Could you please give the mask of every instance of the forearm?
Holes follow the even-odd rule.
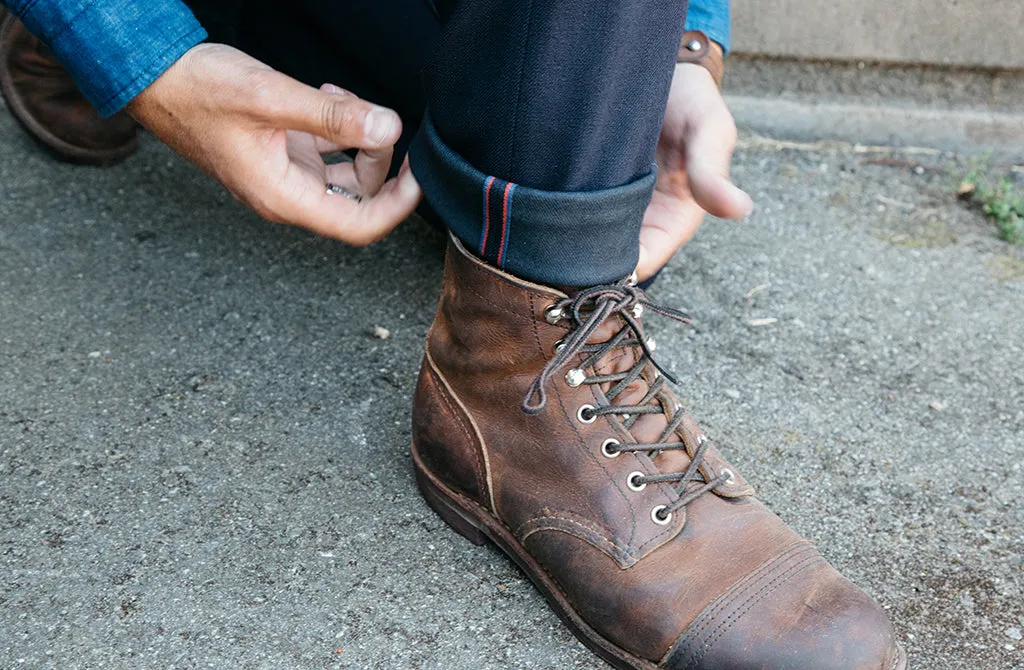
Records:
[[[73,77],[82,92],[104,116],[108,116],[121,109],[187,51],[206,37],[206,33],[187,7],[177,0],[149,0],[144,3],[128,0],[0,0],[28,29],[47,44]]]

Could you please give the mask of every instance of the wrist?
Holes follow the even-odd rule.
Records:
[[[684,31],[677,54],[676,62],[700,65],[709,71],[716,84],[720,89],[724,71],[724,52],[721,45],[709,39],[705,33],[695,30]]]

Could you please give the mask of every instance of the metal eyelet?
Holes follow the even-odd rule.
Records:
[[[553,351],[554,353],[558,353],[564,346],[564,341],[563,339],[559,339],[554,343],[553,347]]]
[[[632,309],[633,318],[637,319],[641,318],[644,312],[644,306],[640,303],[635,303]]]
[[[639,483],[635,481],[637,478],[641,478],[645,476],[643,472],[636,471],[630,474],[627,478],[627,485],[630,490],[637,492],[643,491],[647,487],[647,482]]]
[[[580,422],[584,424],[590,424],[597,420],[597,414],[594,413],[595,407],[588,404],[584,404],[577,410],[577,417]]]
[[[622,452],[618,449],[613,447],[621,445],[619,441],[613,438],[607,438],[601,446],[601,454],[608,458],[617,458]]]
[[[657,347],[657,343],[654,337],[652,335],[646,339],[646,343],[647,347],[650,352],[655,352]]]
[[[729,484],[733,484],[735,479],[733,472],[728,468],[722,470],[720,474],[726,477],[725,483]]]
[[[629,277],[625,283],[629,286],[636,286],[639,281],[637,272],[634,270]]]
[[[566,381],[569,386],[574,388],[579,386],[586,380],[586,374],[580,369],[570,369],[565,376]]]
[[[564,318],[564,310],[554,305],[552,305],[545,309],[544,316],[545,320],[550,324],[555,325]]]
[[[654,523],[660,525],[668,525],[672,520],[673,514],[670,512],[662,514],[668,507],[664,505],[658,505],[651,510],[651,518]]]

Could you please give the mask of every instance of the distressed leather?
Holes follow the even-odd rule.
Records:
[[[547,323],[545,309],[567,296],[560,291],[523,281],[483,264],[454,241],[449,244],[440,305],[427,338],[425,361],[414,401],[414,449],[427,469],[455,492],[486,508],[555,583],[574,610],[600,637],[637,658],[630,667],[661,667],[673,670],[780,670],[785,667],[824,670],[890,670],[904,667],[890,623],[872,600],[829,566],[815,549],[754,498],[752,488],[712,445],[700,469],[709,483],[728,468],[734,477],[682,507],[665,526],[653,522],[652,508],[673,502],[677,494],[671,485],[650,483],[641,491],[630,490],[626,482],[632,471],[652,475],[687,467],[704,435],[692,417],[685,416],[677,435],[687,448],[654,454],[622,452],[611,458],[600,451],[604,439],[645,443],[665,426],[679,405],[670,391],[659,398],[666,415],[646,415],[628,430],[619,416],[605,415],[588,424],[577,419],[579,406],[607,402],[602,385],[571,386],[560,374],[551,378],[546,406],[534,416],[519,409],[525,393],[570,327],[567,322]],[[597,363],[602,370],[625,369],[641,354],[638,346]],[[641,399],[655,373],[652,365],[627,393]],[[592,342],[610,338],[622,324],[618,321],[594,333]]]

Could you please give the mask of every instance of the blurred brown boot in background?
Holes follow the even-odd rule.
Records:
[[[107,166],[121,162],[138,149],[138,126],[126,113],[120,112],[105,120],[81,93],[72,78],[46,46],[29,32],[14,15],[4,14],[0,27],[0,88],[11,112],[25,129],[59,160],[80,164]]]

